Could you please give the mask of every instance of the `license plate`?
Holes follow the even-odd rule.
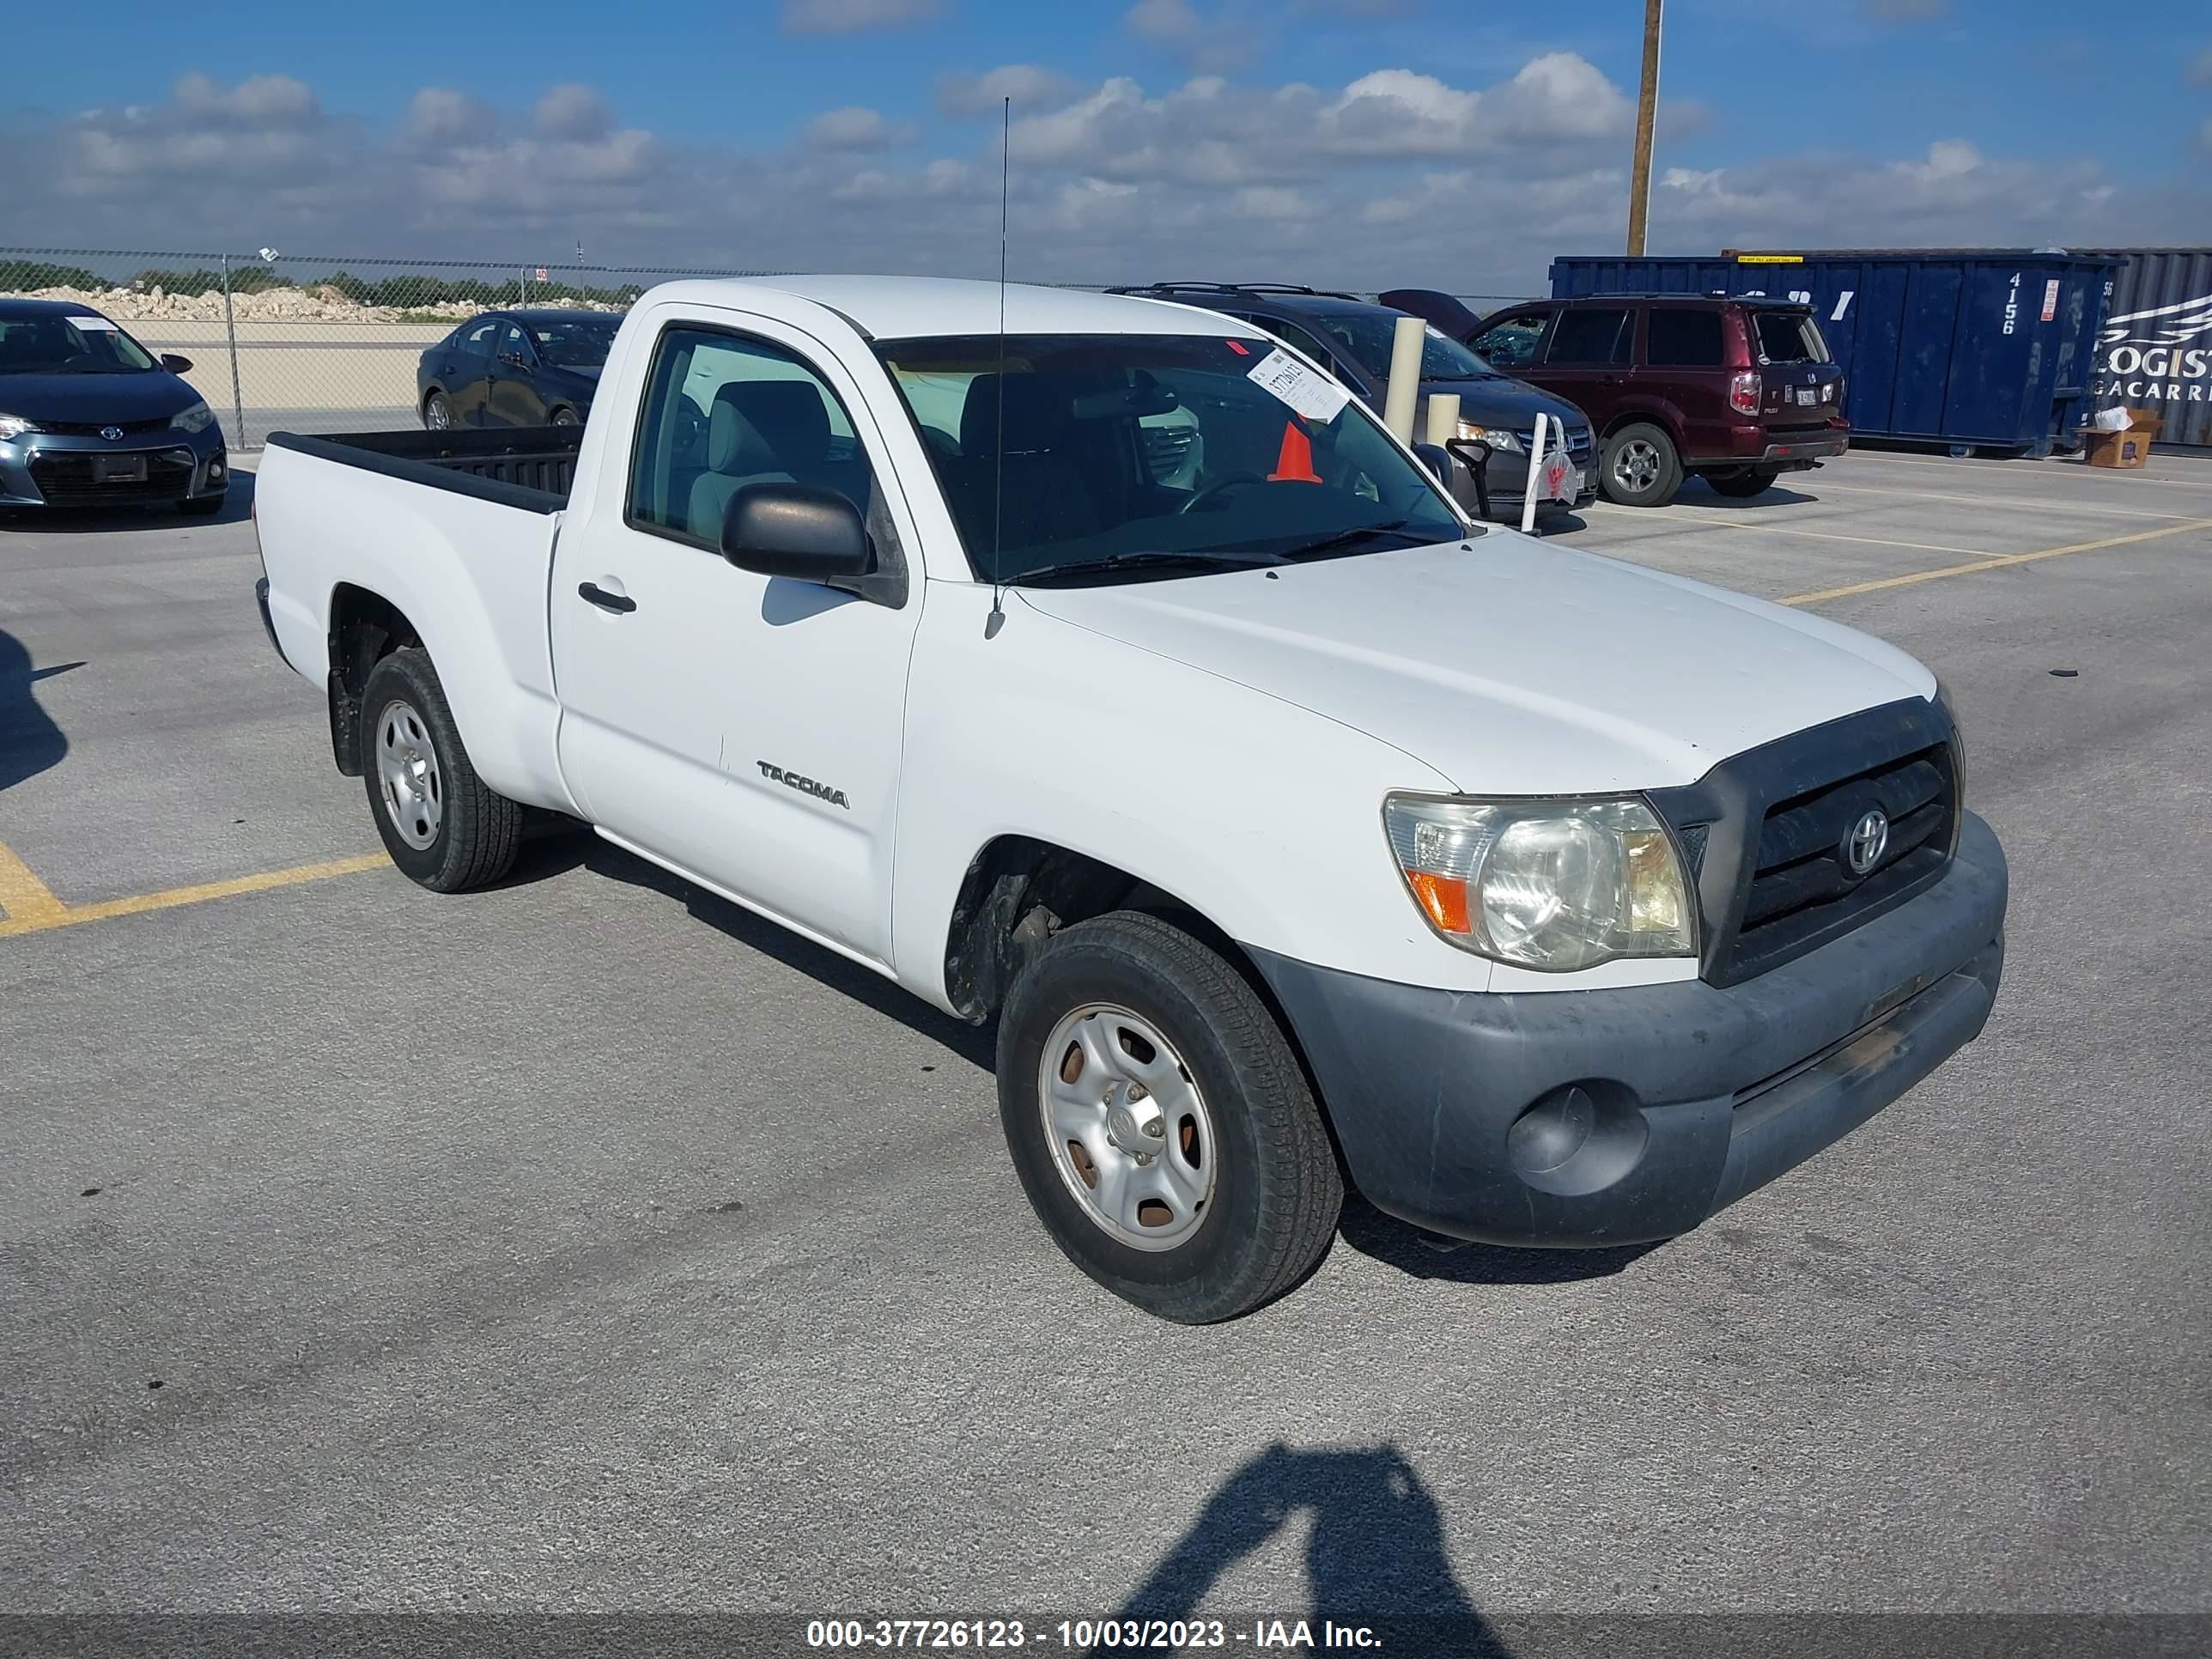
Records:
[[[91,462],[92,481],[97,483],[133,482],[144,482],[148,477],[147,459],[142,455],[94,456]]]
[[[1815,404],[1818,400],[1817,388],[1811,386],[1797,388],[1796,401],[1801,405],[1808,406]]]

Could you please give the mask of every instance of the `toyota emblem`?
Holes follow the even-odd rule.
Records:
[[[125,435],[122,428],[115,425],[108,425],[100,428],[100,436],[109,441],[119,441]]]
[[[1889,835],[1889,820],[1881,809],[1869,809],[1854,822],[1841,847],[1842,858],[1847,870],[1854,878],[1863,878],[1876,868],[1887,849]]]

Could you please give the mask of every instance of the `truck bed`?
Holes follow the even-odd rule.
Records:
[[[585,428],[574,426],[447,430],[412,429],[316,436],[282,432],[270,434],[267,444],[347,465],[537,513],[552,513],[565,507],[573,485],[574,464]]]

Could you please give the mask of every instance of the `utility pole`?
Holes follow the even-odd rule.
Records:
[[[1660,58],[1663,0],[1646,0],[1641,83],[1632,175],[1626,253],[1632,258],[1644,254]]]

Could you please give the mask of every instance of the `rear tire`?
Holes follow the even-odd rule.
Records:
[[[1334,1151],[1302,1066],[1275,1018],[1243,974],[1204,943],[1158,916],[1123,911],[1078,924],[1051,937],[1016,981],[1000,1019],[997,1073],[1002,1123],[1016,1171],[1036,1215],[1069,1260],[1101,1285],[1146,1312],[1194,1325],[1233,1318],[1264,1305],[1299,1283],[1328,1251],[1345,1195]]]
[[[1750,467],[1736,472],[1707,475],[1706,481],[1717,493],[1733,498],[1747,499],[1758,496],[1774,486],[1779,476],[1779,469],[1771,467]]]
[[[1621,505],[1656,507],[1672,501],[1684,477],[1679,457],[1672,439],[1657,425],[1638,422],[1626,425],[1605,439],[1600,487],[1608,500]]]
[[[362,768],[373,815],[392,860],[410,878],[433,891],[453,893],[495,882],[510,871],[520,847],[524,810],[485,786],[474,770],[430,659],[422,648],[410,646],[385,657],[370,671],[362,705]]]

